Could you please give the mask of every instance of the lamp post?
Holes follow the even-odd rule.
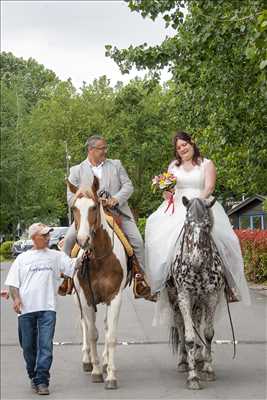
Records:
[[[66,172],[65,179],[67,179],[69,175],[70,165],[70,161],[71,157],[69,153],[68,152],[68,148],[67,141],[65,141],[65,152],[66,168]],[[68,222],[70,227],[72,221],[71,220],[71,210],[69,204],[68,207]]]

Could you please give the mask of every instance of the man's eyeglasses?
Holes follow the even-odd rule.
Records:
[[[96,147],[97,146],[93,147],[94,149],[101,150],[108,150],[108,146]]]

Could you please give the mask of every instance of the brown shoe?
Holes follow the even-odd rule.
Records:
[[[34,393],[37,393],[37,386],[34,382],[32,378],[31,381],[31,388]]]
[[[73,279],[65,276],[62,283],[61,284],[58,288],[58,294],[62,296],[71,295],[73,290],[74,285],[73,283]]]
[[[58,294],[62,296],[66,296],[67,291],[68,287],[68,281],[66,277],[64,277],[64,279],[60,286],[58,288]]]
[[[37,393],[40,395],[49,395],[50,393],[47,385],[45,384],[41,384],[37,385]]]
[[[227,299],[227,300],[229,303],[238,302],[240,301],[240,299],[235,288],[231,288],[227,285],[226,284],[225,291]]]
[[[150,292],[150,295],[146,296],[144,296],[145,300],[151,301],[153,302],[157,302],[157,293],[153,294],[153,296]]]

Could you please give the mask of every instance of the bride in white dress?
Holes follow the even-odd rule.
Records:
[[[169,166],[168,171],[175,175],[177,180],[174,198],[174,211],[172,214],[172,206],[166,211],[169,193],[164,193],[166,199],[152,215],[148,219],[146,224],[145,235],[146,265],[146,274],[153,293],[159,292],[166,297],[163,290],[170,271],[170,266],[175,255],[175,249],[179,242],[178,238],[184,223],[185,219],[186,210],[182,202],[182,195],[190,199],[195,197],[204,198],[209,198],[214,191],[216,180],[216,170],[212,161],[202,157],[196,145],[192,140],[189,134],[182,132],[178,132],[174,138],[174,151],[176,159]],[[250,305],[250,296],[246,280],[244,274],[244,266],[239,241],[231,226],[229,219],[220,203],[216,201],[212,209],[213,217],[214,221],[211,233],[224,263],[226,279],[229,285],[233,290],[238,300],[242,300],[245,304]]]

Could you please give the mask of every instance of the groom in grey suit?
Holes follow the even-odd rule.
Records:
[[[133,248],[138,261],[143,271],[144,269],[144,245],[143,240],[134,220],[134,218],[127,202],[133,192],[133,185],[120,161],[106,158],[107,150],[107,141],[101,136],[96,135],[88,138],[87,143],[87,158],[79,164],[71,167],[68,180],[75,186],[79,188],[75,195],[79,197],[83,195],[82,187],[92,186],[94,175],[98,177],[100,182],[100,187],[99,191],[104,190],[108,191],[111,196],[107,201],[107,206],[112,207],[118,205],[119,210],[130,218],[121,215],[122,224],[122,228]],[[65,237],[63,249],[69,256],[76,239],[74,222],[70,227]],[[67,195],[67,200],[70,207],[75,196],[68,188]]]

